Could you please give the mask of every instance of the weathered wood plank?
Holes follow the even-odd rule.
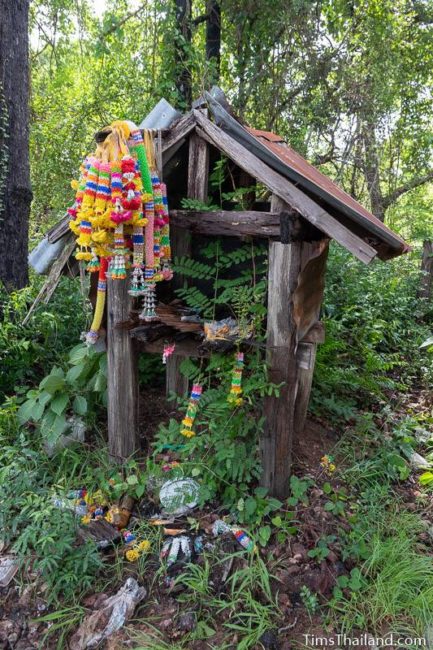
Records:
[[[198,125],[196,131],[200,136],[221,150],[239,166],[268,187],[273,193],[279,197],[292,208],[296,209],[307,220],[327,235],[338,242],[364,263],[368,263],[377,255],[377,251],[348,229],[289,181],[270,168],[244,147],[228,135],[207,118],[201,115],[199,111],[193,111]]]
[[[42,300],[47,304],[59,283],[63,269],[67,263],[76,245],[75,238],[71,231],[70,235],[65,237],[65,246],[58,258],[53,264],[47,278],[30,308],[22,323],[25,326],[38,305]]]
[[[108,279],[107,286],[108,307],[107,312],[107,352],[108,370],[107,374],[108,392],[108,432],[109,452],[112,459],[120,463],[138,449],[138,387],[137,356],[134,351],[134,344],[127,330],[117,327],[118,323],[125,321],[129,318],[132,300],[128,293],[129,282]]]
[[[298,347],[297,355],[298,365],[298,379],[297,394],[296,398],[294,419],[295,425],[295,433],[296,437],[302,435],[306,420],[312,386],[317,349],[317,343],[301,342]]]
[[[162,161],[164,165],[169,161],[184,142],[189,133],[195,128],[196,122],[193,112],[186,113],[186,115],[179,119],[162,139],[162,148],[161,152],[162,156]]]
[[[271,241],[269,245],[268,268],[267,356],[268,374],[270,382],[282,384],[279,397],[266,397],[264,405],[265,424],[260,446],[261,450],[263,472],[262,483],[275,497],[284,498],[288,495],[294,431],[294,418],[297,384],[297,329],[294,313],[293,298],[302,264],[301,243],[294,243],[287,245]],[[272,209],[283,207],[280,200],[273,197]]]
[[[70,231],[69,226],[70,219],[69,215],[66,215],[53,226],[49,229],[46,235],[49,242],[52,244],[56,242],[68,232]]]
[[[188,177],[188,198],[193,198],[205,202],[208,196],[209,153],[208,144],[195,133],[191,133],[189,144]]]
[[[188,229],[194,233],[213,235],[229,236],[244,235],[258,237],[270,237],[276,239],[280,237],[280,215],[276,213],[253,211],[219,211],[209,212],[186,210],[170,210],[170,221],[173,225]]]
[[[188,179],[187,194],[188,198],[196,199],[203,202],[207,201],[208,191],[209,151],[207,142],[194,134],[190,136],[189,145]],[[167,394],[174,393],[180,396],[185,396],[188,391],[188,379],[181,374],[180,367],[182,360],[179,355],[173,355],[167,360],[166,379],[166,388]],[[191,235],[183,228],[171,227],[173,253],[175,257],[191,256]],[[174,286],[185,283],[185,279],[178,275],[174,281]],[[196,112],[201,115],[200,111]]]

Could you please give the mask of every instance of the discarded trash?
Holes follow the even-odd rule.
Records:
[[[84,650],[98,646],[104,640],[120,629],[124,624],[133,614],[137,605],[146,597],[146,591],[144,587],[140,586],[134,578],[130,577],[126,581],[122,588],[113,596],[104,601],[101,608],[85,618],[78,631],[73,637],[71,641],[71,646],[76,650]]]
[[[200,487],[197,482],[190,478],[178,479],[168,481],[161,486],[159,497],[160,501],[165,513],[175,515],[185,515],[197,505],[199,499]]]
[[[18,570],[18,562],[14,557],[7,556],[0,559],[0,587],[4,587],[8,586]]]
[[[105,516],[106,520],[119,529],[122,529],[126,527],[129,521],[134,503],[134,500],[130,497],[126,495],[121,500],[119,504],[111,506]]]
[[[89,539],[94,541],[98,549],[102,550],[111,546],[119,542],[121,538],[119,531],[105,520],[102,518],[90,520],[88,524],[78,529],[78,536],[81,541],[84,542]]]
[[[163,531],[164,535],[175,536],[184,534],[187,532],[186,529],[166,528],[164,528]]]
[[[75,443],[79,442],[83,443],[85,440],[85,436],[87,428],[85,422],[79,417],[73,416],[67,419],[68,428],[65,434],[63,434],[53,443],[44,442],[44,447],[46,452],[49,457],[53,456],[57,452]]]
[[[139,559],[142,555],[150,550],[151,545],[148,540],[142,540],[141,542],[137,540],[135,534],[128,530],[124,530],[122,534],[124,541],[126,545],[126,549],[125,556],[128,561],[133,562]]]
[[[167,558],[167,568],[173,565],[178,559],[181,551],[185,560],[188,561],[192,555],[190,539],[184,535],[165,541],[161,553],[161,559]]]
[[[213,525],[212,530],[214,536],[228,533],[228,532],[232,533],[240,545],[244,548],[249,551],[253,551],[255,548],[255,544],[243,530],[236,526],[231,526],[227,524],[222,520],[216,520]]]

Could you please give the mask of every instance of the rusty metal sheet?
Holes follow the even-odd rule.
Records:
[[[228,134],[252,152],[266,164],[295,184],[306,193],[323,204],[340,217],[342,223],[356,234],[361,230],[372,237],[372,245],[378,250],[380,257],[386,258],[399,255],[408,251],[410,247],[395,233],[337,185],[329,178],[323,174],[287,145],[281,137],[269,132],[256,130],[243,126],[232,117],[217,100],[208,93],[205,93],[209,107],[218,125]]]

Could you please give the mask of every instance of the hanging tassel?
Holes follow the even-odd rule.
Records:
[[[92,324],[90,329],[86,336],[86,342],[89,344],[95,344],[99,336],[99,332],[103,318],[106,296],[106,286],[107,288],[106,276],[108,265],[108,261],[106,258],[102,258],[100,264],[96,305]]]
[[[121,222],[115,229],[114,242],[115,254],[111,261],[110,268],[110,272],[112,280],[125,279],[126,277],[125,254],[125,244],[123,232],[123,225]]]
[[[200,399],[202,392],[202,386],[199,384],[194,384],[191,393],[190,398],[185,417],[182,421],[184,427],[181,431],[182,435],[188,438],[192,437],[196,434],[192,429],[197,412],[198,407],[198,403]]]
[[[243,400],[241,396],[242,394],[242,377],[244,365],[244,353],[238,352],[235,356],[235,365],[232,372],[231,388],[227,399],[230,405],[234,407],[240,406],[242,404]]]
[[[143,293],[144,299],[143,309],[138,318],[146,322],[150,322],[159,320],[159,319],[156,313],[156,298],[155,283],[146,283],[145,288]]]

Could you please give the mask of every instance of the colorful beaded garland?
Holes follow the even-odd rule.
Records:
[[[241,405],[243,401],[242,396],[242,377],[244,365],[244,353],[238,352],[235,356],[235,365],[232,371],[232,375],[231,386],[229,394],[227,399],[230,404],[235,407]]]
[[[185,417],[182,421],[183,429],[181,430],[181,434],[188,438],[193,437],[195,433],[192,428],[197,413],[198,405],[202,392],[202,386],[199,384],[194,384],[191,393],[190,398]]]
[[[85,339],[90,343],[96,342],[104,311],[107,271],[110,278],[120,280],[127,278],[127,269],[132,266],[131,281],[129,292],[133,297],[144,295],[144,306],[141,316],[146,321],[157,320],[155,282],[172,278],[167,199],[165,186],[154,171],[150,172],[155,166],[155,154],[152,134],[148,131],[143,134],[135,125],[126,121],[117,121],[105,130],[107,134],[104,141],[98,145],[94,154],[88,156],[80,166],[80,181],[73,181],[72,185],[76,192],[74,204],[68,211],[71,229],[77,236],[77,259],[87,262],[87,271],[99,273],[98,297],[92,326]]]

